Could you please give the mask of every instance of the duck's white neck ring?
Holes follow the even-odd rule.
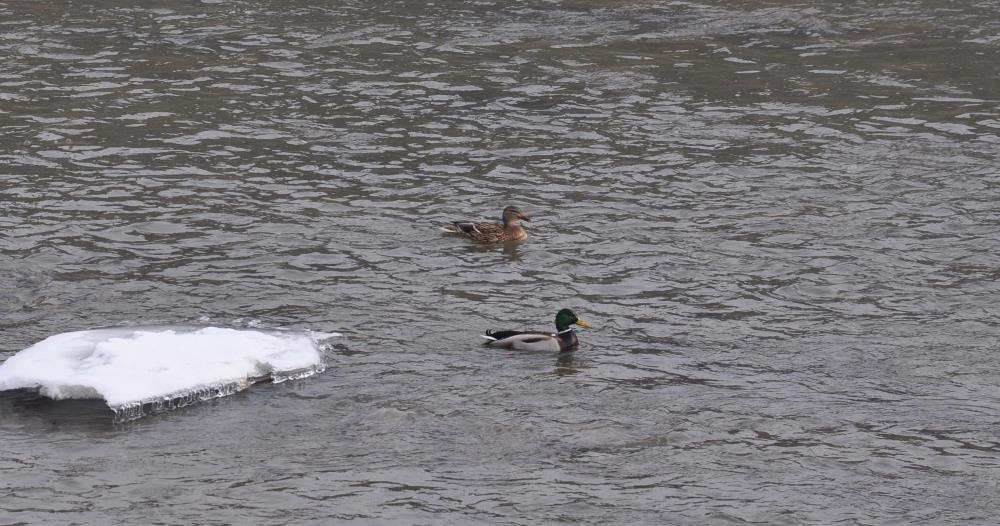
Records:
[[[562,334],[570,332],[572,332],[574,329],[571,327],[561,331],[557,332],[557,334]]]

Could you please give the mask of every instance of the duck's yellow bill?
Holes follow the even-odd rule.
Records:
[[[592,328],[591,324],[581,319],[577,319],[576,324],[582,327],[587,328]]]

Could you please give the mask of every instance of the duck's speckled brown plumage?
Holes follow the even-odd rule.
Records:
[[[484,243],[499,243],[511,241],[519,241],[527,238],[527,231],[520,225],[519,220],[531,222],[530,218],[514,206],[507,206],[502,213],[502,223],[484,222],[454,222],[443,227],[445,231],[464,235],[477,242]]]

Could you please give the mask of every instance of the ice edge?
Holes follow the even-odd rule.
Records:
[[[167,395],[113,405],[108,404],[114,415],[113,423],[118,424],[133,421],[154,414],[171,411],[203,402],[232,395],[247,389],[257,383],[281,383],[287,381],[307,378],[321,373],[326,370],[326,364],[320,363],[310,367],[287,371],[277,371],[263,376],[246,378],[169,394]]]

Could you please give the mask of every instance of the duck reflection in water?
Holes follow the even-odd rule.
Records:
[[[575,362],[575,352],[560,352],[557,356],[554,373],[559,376],[567,376],[577,374],[578,371]]]
[[[520,247],[520,243],[516,242],[509,242],[503,244],[503,248],[502,250],[504,255],[509,261],[513,262],[517,262],[521,261],[522,257],[522,252]]]
[[[520,262],[523,254],[521,247],[522,243],[518,241],[513,241],[499,244],[499,253],[509,262]],[[498,245],[471,244],[462,249],[466,254],[470,254],[474,256],[486,254],[494,254],[498,253]]]

